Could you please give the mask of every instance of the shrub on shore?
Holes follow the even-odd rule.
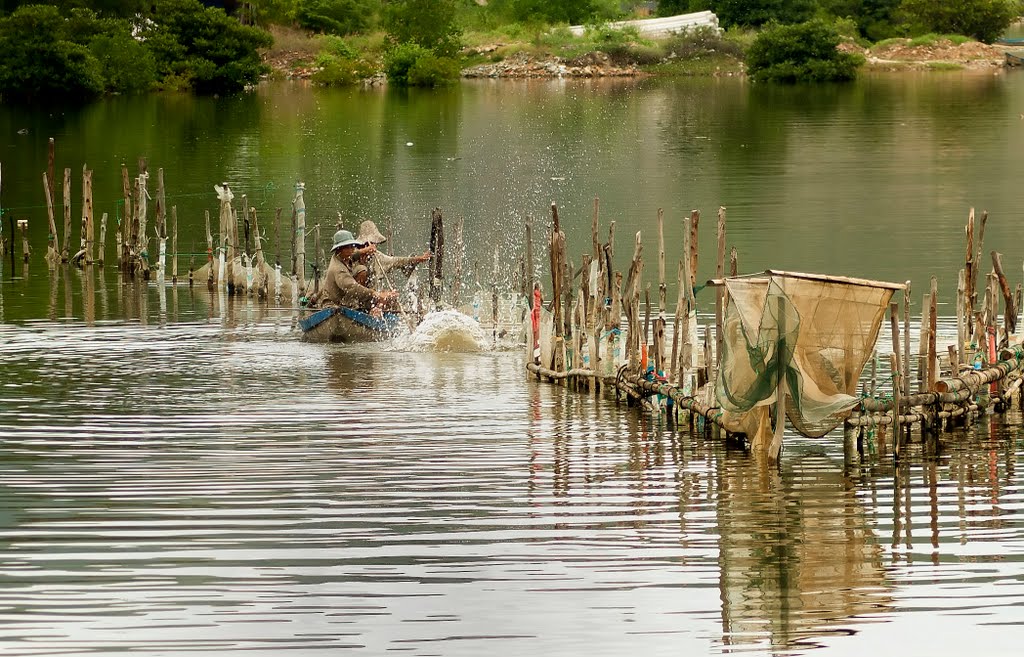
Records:
[[[747,62],[749,74],[753,80],[794,83],[801,82],[844,81],[854,79],[861,59],[855,55],[836,50],[841,38],[833,27],[821,20],[813,20],[800,24],[792,25],[768,24],[757,36],[747,53]]]

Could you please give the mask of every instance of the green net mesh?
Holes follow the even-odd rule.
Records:
[[[868,281],[855,282],[773,272],[769,275],[725,280],[729,298],[725,319],[722,360],[716,382],[716,397],[725,414],[726,428],[752,436],[770,430],[769,414],[781,376],[785,386],[787,418],[801,434],[819,438],[840,424],[858,402],[857,385],[864,366],[873,351],[884,314],[896,286]]]

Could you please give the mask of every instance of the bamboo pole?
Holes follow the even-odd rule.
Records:
[[[982,211],[978,233],[977,246],[977,251],[974,260],[974,269],[971,284],[969,287],[969,292],[972,296],[971,306],[972,310],[977,309],[977,285],[983,251],[984,238],[988,215],[987,211]]]
[[[55,199],[55,177],[56,173],[55,168],[55,141],[52,137],[48,139],[47,167],[46,171],[48,183],[48,190],[50,198]],[[56,226],[53,230],[54,236],[56,242]]]
[[[63,264],[69,261],[69,247],[71,236],[71,168],[64,168],[63,189],[64,233],[63,244],[63,248],[61,252],[61,260]]]
[[[894,458],[898,459],[900,455],[902,439],[901,432],[900,397],[901,382],[898,374],[895,374],[893,381],[893,399],[892,422],[894,427],[893,434]],[[890,366],[893,372],[899,372],[900,359],[898,349],[894,348],[893,352],[889,354]],[[896,312],[896,303],[892,307],[893,312],[891,316],[894,329],[896,328],[897,324],[895,320]]]
[[[695,209],[691,211],[690,220],[690,248],[689,252],[690,262],[690,276],[691,286],[696,286],[697,279],[698,257],[698,231],[700,216],[699,211]]]
[[[599,223],[599,198],[595,197],[593,202],[592,225],[592,236],[593,258],[596,260],[600,260],[601,256],[601,248],[598,237]]]
[[[658,208],[657,213],[658,245],[659,300],[659,317],[663,319],[665,314],[667,301],[666,270],[665,255],[664,224],[664,213],[662,208]]]
[[[172,285],[176,285],[178,276],[178,239],[177,220],[176,205],[171,207],[172,227]]]
[[[294,274],[297,278],[297,283],[301,294],[305,289],[305,247],[306,225],[306,213],[304,199],[305,183],[297,182],[295,186],[295,196],[293,200],[293,215],[295,223],[293,234],[294,254]]]
[[[644,324],[641,343],[649,345],[651,344],[650,338],[651,320],[651,303],[650,296],[651,284],[649,281],[645,287],[644,295],[645,299],[645,309]]]
[[[715,362],[716,370],[720,363],[722,355],[724,338],[724,297],[725,287],[721,285],[715,287],[716,293],[715,324],[716,336],[715,349]],[[726,240],[726,209],[723,205],[718,211],[718,228],[717,232],[718,242],[716,269],[716,278],[720,279],[724,278],[725,270]]]
[[[83,180],[84,212],[83,217],[85,220],[84,240],[85,246],[85,263],[90,266],[94,261],[94,241],[95,237],[94,218],[93,195],[93,171],[83,168]]]
[[[893,376],[894,374],[894,390],[899,388],[898,382],[902,383],[902,367],[899,357],[901,353],[900,346],[899,313],[899,307],[897,303],[892,303],[890,306],[890,324],[893,354],[895,357],[895,361],[891,361]]]
[[[905,281],[903,303],[903,324],[905,340],[904,341],[904,365],[903,370],[904,374],[903,387],[904,396],[909,396],[910,392],[910,376],[911,368],[910,345],[910,319],[911,287],[911,281]]]
[[[681,388],[683,384],[683,370],[679,365],[679,358],[681,346],[682,324],[684,316],[688,324],[688,314],[684,313],[685,305],[684,288],[684,278],[688,278],[686,265],[684,260],[679,260],[677,274],[677,282],[678,288],[676,309],[674,319],[672,349],[670,364],[670,378],[674,377],[675,384]]]
[[[529,291],[527,296],[528,300],[528,306],[532,309],[533,299],[532,290],[535,282],[534,273],[533,246],[532,225],[533,221],[532,216],[527,216],[525,222],[525,234],[526,272],[527,280],[526,289]]]
[[[937,345],[936,346],[937,332],[937,279],[933,275],[930,280],[929,307],[928,359],[928,371],[927,390],[932,390],[939,377],[938,372]]]
[[[957,331],[956,360],[954,368],[953,366],[954,374],[966,361],[965,346],[967,342],[967,338],[968,326],[965,318],[966,306],[966,275],[964,269],[960,269],[958,273],[956,318],[957,322]]]
[[[776,358],[777,366],[776,378],[777,377],[774,420],[774,432],[768,455],[770,461],[777,461],[781,453],[783,442],[786,407],[786,375],[786,365],[781,358]],[[786,335],[786,317],[783,298],[779,297],[777,315],[779,324],[778,329],[780,335]],[[724,247],[720,246],[719,253],[724,257]]]
[[[561,298],[562,300],[562,264],[560,258],[561,253],[559,245],[560,225],[558,210],[556,203],[551,203],[551,210],[553,225],[549,238],[549,257],[552,282],[552,307],[554,326],[554,332],[557,346],[557,338],[563,337]]]
[[[965,265],[964,269],[965,273],[965,303],[964,314],[967,319],[967,328],[970,335],[974,332],[970,318],[973,318],[974,306],[974,297],[973,292],[975,285],[975,276],[976,278],[974,255],[975,211],[972,206],[969,211],[966,229],[966,248]]]

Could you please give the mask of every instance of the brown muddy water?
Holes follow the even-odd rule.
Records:
[[[295,86],[269,87],[239,99],[113,99],[79,111],[47,114],[0,108],[3,219],[29,217],[35,249],[28,267],[4,259],[0,278],[0,647],[10,655],[280,655],[285,654],[540,655],[708,654],[795,655],[1017,655],[1024,617],[1024,435],[1018,410],[945,437],[937,452],[914,445],[898,467],[875,440],[862,464],[847,464],[840,431],[815,441],[788,434],[780,467],[767,469],[737,446],[621,405],[529,380],[519,348],[457,354],[374,346],[307,345],[297,339],[294,311],[187,289],[121,283],[114,272],[47,271],[44,261],[45,220],[39,209],[46,136],[57,137],[58,166],[96,170],[97,212],[118,210],[119,164],[143,154],[165,169],[187,240],[198,242],[202,209],[217,209],[212,184],[226,178],[262,208],[287,205],[295,178],[305,179],[311,216],[325,224],[367,216],[392,221],[399,251],[421,248],[431,206],[465,217],[469,252],[479,254],[485,289],[496,244],[505,270],[518,265],[523,213],[541,216],[552,199],[563,205],[572,253],[588,247],[591,198],[601,195],[603,226],[616,219],[622,261],[633,231],[650,235],[657,206],[675,213],[729,206],[730,234],[745,272],[766,266],[914,282],[916,299],[934,272],[947,299],[963,254],[961,227],[971,204],[991,212],[985,243],[1001,252],[1015,282],[1023,256],[1014,176],[1022,150],[1024,79],[1015,74],[869,77],[849,87],[765,91],[734,80],[621,85],[471,84],[435,95],[331,92]]]

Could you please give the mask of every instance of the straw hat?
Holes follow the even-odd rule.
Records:
[[[379,244],[384,242],[388,239],[379,232],[374,222],[370,220],[367,220],[360,223],[359,234],[357,239],[365,243]]]
[[[334,235],[333,239],[334,243],[331,249],[332,252],[344,247],[353,245],[358,246],[362,246],[365,242],[361,241],[358,239],[354,238],[351,232],[347,230],[338,230]]]

